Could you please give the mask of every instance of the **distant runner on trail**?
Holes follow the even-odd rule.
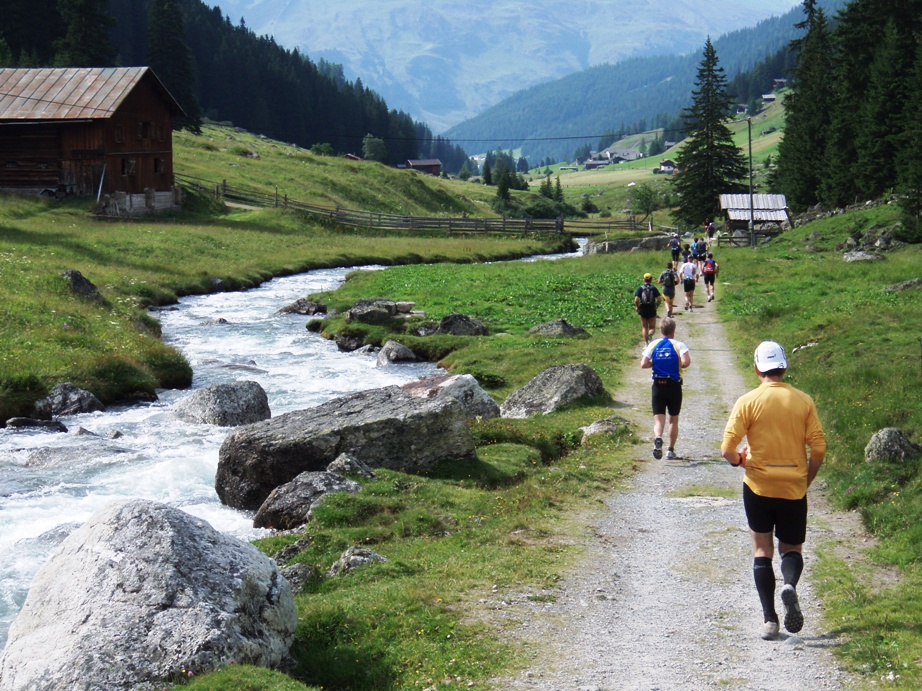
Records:
[[[679,265],[679,260],[681,252],[681,242],[678,233],[673,233],[669,242],[669,247],[671,252],[672,264],[671,268],[676,269]]]
[[[698,275],[698,268],[697,264],[694,260],[689,259],[679,268],[679,274],[683,283],[683,288],[685,295],[685,303],[684,308],[687,312],[693,310],[694,304],[694,292]]]
[[[667,317],[673,317],[673,308],[675,293],[675,287],[679,280],[671,262],[666,264],[666,268],[659,276],[658,281],[663,287],[662,293],[667,306]]]
[[[704,285],[707,297],[708,302],[715,300],[715,280],[719,273],[719,265],[713,257],[712,253],[708,252],[702,267],[702,273],[704,280]]]
[[[634,293],[634,303],[641,320],[642,335],[645,345],[653,338],[656,328],[656,315],[658,307],[662,303],[662,298],[658,289],[652,285],[652,274],[644,273],[644,282]]]
[[[674,339],[676,324],[675,320],[667,317],[662,320],[660,329],[663,337],[649,344],[643,351],[640,364],[643,369],[652,368],[652,399],[654,442],[653,455],[656,460],[662,458],[663,434],[667,410],[669,415],[669,445],[666,456],[667,461],[676,459],[675,448],[679,431],[679,418],[682,402],[682,370],[690,366],[690,353],[686,344]]]
[[[804,624],[796,588],[804,567],[802,549],[806,537],[807,503],[806,494],[824,460],[826,448],[825,437],[812,398],[783,381],[787,366],[785,350],[774,341],[764,341],[755,350],[755,371],[761,382],[758,388],[742,396],[736,401],[725,428],[721,449],[722,456],[734,467],[743,466],[745,470],[743,500],[754,551],[753,574],[764,617],[761,633],[762,639],[771,640],[779,637],[779,624],[774,601],[776,579],[773,567],[773,535],[777,537],[784,585],[781,591],[785,629],[793,634],[799,632]],[[736,450],[745,435],[749,447]]]

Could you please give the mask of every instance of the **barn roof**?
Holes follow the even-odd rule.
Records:
[[[752,217],[755,222],[782,222],[789,219],[789,211],[787,207],[786,198],[784,194],[752,194]],[[725,211],[728,218],[732,220],[748,221],[750,217],[750,194],[720,194],[719,198],[721,209]]]
[[[32,122],[37,121],[64,121],[106,119],[112,116],[132,90],[144,79],[153,80],[155,89],[160,92],[174,114],[180,115],[184,112],[149,67],[128,67],[121,68],[0,68],[0,121]]]

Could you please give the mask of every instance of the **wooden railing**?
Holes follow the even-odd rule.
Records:
[[[358,210],[317,206],[290,198],[286,195],[273,194],[231,185],[224,181],[217,183],[199,178],[175,174],[177,183],[211,193],[227,202],[257,207],[274,207],[291,209],[325,222],[354,227],[418,231],[480,233],[564,233],[563,219],[531,219],[448,217],[424,217]]]

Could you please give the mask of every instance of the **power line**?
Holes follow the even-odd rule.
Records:
[[[416,142],[433,141],[439,139],[451,144],[462,142],[467,143],[495,143],[503,141],[528,142],[539,142],[585,140],[600,140],[605,137],[616,136],[623,138],[627,137],[673,133],[684,133],[685,130],[677,128],[667,129],[663,127],[639,132],[624,133],[618,132],[607,132],[603,134],[591,134],[543,137],[521,136],[499,136],[491,138],[450,138],[439,135],[433,135],[429,138],[423,137],[397,137],[393,136],[375,137],[384,141],[412,141]],[[87,105],[80,105],[63,101],[32,96],[19,95],[0,91],[0,96],[9,97],[20,100],[32,101],[54,105],[108,113],[115,112],[110,108],[98,107]],[[329,135],[335,139],[346,140],[350,139],[360,141],[367,135],[339,134]],[[266,129],[260,131],[278,136],[285,134],[273,129]],[[141,114],[127,113],[134,115]]]

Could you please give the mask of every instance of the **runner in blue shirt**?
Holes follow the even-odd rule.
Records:
[[[690,365],[690,354],[687,345],[680,341],[674,339],[676,324],[675,320],[669,317],[662,319],[660,329],[663,337],[652,342],[644,349],[641,360],[641,368],[653,368],[652,405],[654,420],[654,444],[653,455],[656,460],[662,458],[662,436],[665,426],[667,410],[669,415],[669,446],[665,459],[672,460],[677,458],[675,450],[679,429],[679,417],[682,401],[682,371]]]

